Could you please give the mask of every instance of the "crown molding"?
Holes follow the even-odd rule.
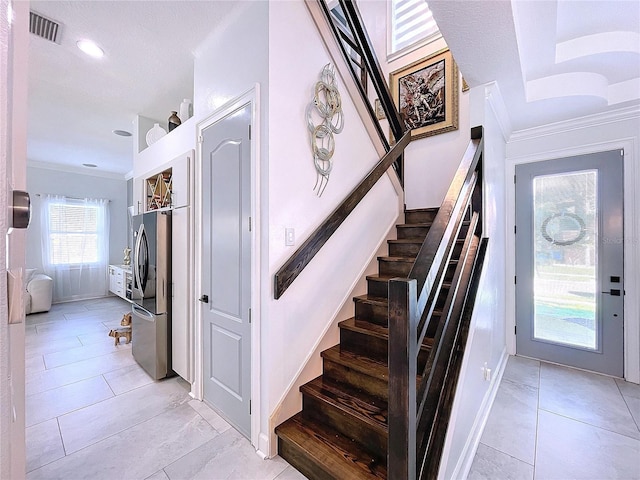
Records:
[[[82,175],[119,180],[125,180],[127,179],[125,174],[113,172],[109,172],[87,168],[88,167],[77,167],[68,165],[28,160],[27,163],[27,167],[43,169]]]
[[[640,106],[636,105],[602,113],[585,116],[522,130],[517,131],[512,134],[510,138],[509,143],[524,141],[571,131],[634,119],[640,119]]]

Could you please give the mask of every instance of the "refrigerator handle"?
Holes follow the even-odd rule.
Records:
[[[144,290],[142,285],[140,273],[139,269],[140,263],[139,264],[141,246],[142,240],[142,236],[144,228],[144,224],[141,224],[139,228],[138,234],[136,240],[134,256],[135,261],[133,267],[135,279],[135,284],[140,292],[141,299],[144,297]]]
[[[134,313],[138,316],[143,318],[144,319],[152,322],[155,320],[155,316],[151,313],[135,304],[132,304],[132,309]]]

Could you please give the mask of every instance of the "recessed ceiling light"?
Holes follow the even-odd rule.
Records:
[[[81,164],[86,167],[92,168],[96,168],[97,166],[96,164],[86,163]]]
[[[114,134],[119,136],[128,137],[132,136],[133,135],[129,132],[124,130],[119,130],[117,129],[112,131]]]
[[[96,44],[90,40],[85,39],[77,41],[78,48],[87,54],[95,58],[100,58],[104,55],[104,51]]]

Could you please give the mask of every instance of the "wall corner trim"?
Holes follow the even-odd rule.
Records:
[[[505,142],[508,142],[512,134],[513,130],[510,118],[504,100],[497,82],[492,82],[485,85],[485,100],[493,112],[500,127],[501,132]]]

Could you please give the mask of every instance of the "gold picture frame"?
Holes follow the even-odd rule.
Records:
[[[411,130],[411,139],[413,140],[451,131],[458,130],[458,69],[449,50],[444,49],[428,57],[415,62],[391,73],[390,78],[391,93],[400,113],[401,118],[407,128]]]

